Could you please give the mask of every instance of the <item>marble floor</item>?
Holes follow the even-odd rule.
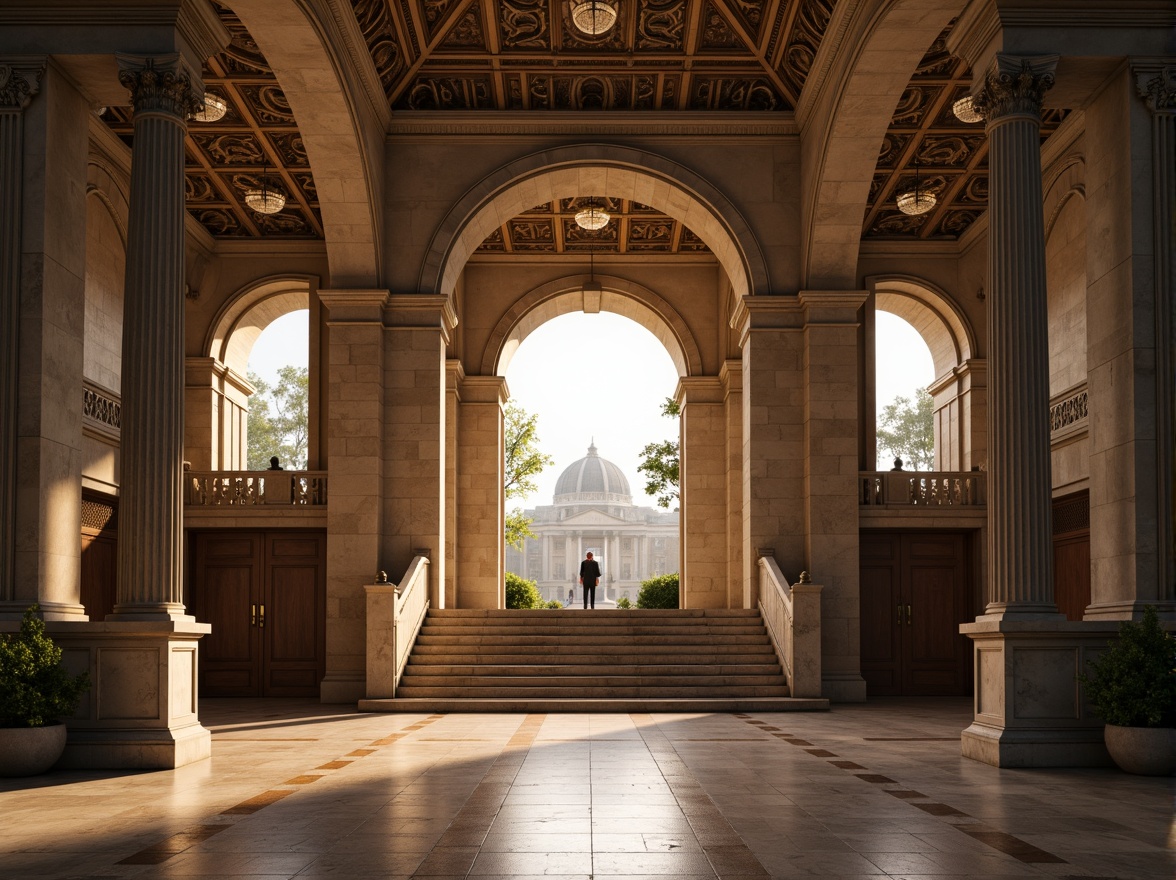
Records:
[[[959,757],[959,733],[971,719],[967,700],[876,700],[865,706],[837,706],[831,712],[748,715],[370,715],[304,701],[206,700],[201,715],[213,734],[212,760],[165,772],[59,772],[28,780],[0,780],[0,878],[341,878],[367,880],[416,877],[703,878],[799,877],[1172,878],[1176,872],[1172,779],[1136,778],[1111,770],[1002,770]]]

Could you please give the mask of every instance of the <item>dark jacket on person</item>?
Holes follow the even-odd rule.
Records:
[[[596,586],[601,576],[601,570],[598,562],[594,559],[590,560],[586,559],[581,563],[579,575],[582,578],[584,586]]]

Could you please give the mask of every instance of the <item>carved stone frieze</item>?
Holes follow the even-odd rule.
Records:
[[[486,51],[486,41],[480,4],[474,2],[449,30],[439,45],[439,50],[473,51]]]
[[[828,27],[836,0],[800,0],[800,6],[784,54],[784,61],[779,72],[799,94],[810,71],[822,38]]]
[[[973,106],[977,113],[989,121],[1013,114],[1025,114],[1040,117],[1044,93],[1053,86],[1056,58],[1046,60],[998,56],[995,68],[987,76],[983,87],[973,97]]]
[[[957,200],[963,203],[978,205],[987,205],[989,193],[989,180],[987,174],[976,174],[969,177],[966,183],[957,196]]]
[[[1051,432],[1056,432],[1082,421],[1088,417],[1088,391],[1085,387],[1074,394],[1050,406],[1049,416]]]
[[[499,26],[503,51],[540,50],[547,50],[551,48],[549,12],[547,0],[502,0],[499,4]]]
[[[922,86],[910,86],[905,90],[893,115],[891,125],[898,127],[909,127],[918,126],[939,92],[939,88]]]
[[[637,30],[635,41],[636,49],[643,51],[681,51],[684,47],[687,5],[686,0],[649,0],[638,7]]]
[[[880,145],[877,167],[882,168],[891,168],[896,167],[897,162],[911,140],[911,136],[888,132],[884,137]]]
[[[40,80],[44,73],[45,67],[6,64],[0,64],[0,110],[9,109],[24,109],[39,90]]]
[[[1176,66],[1163,67],[1159,72],[1147,71],[1140,71],[1137,75],[1137,91],[1152,112],[1171,112],[1176,111]]]
[[[479,251],[490,252],[505,252],[506,248],[503,234],[501,228],[497,228],[482,242],[478,249]]]
[[[694,77],[689,108],[696,110],[722,110],[759,111],[784,109],[784,104],[769,82],[761,78],[754,79],[717,77],[712,78]]]
[[[880,236],[896,236],[916,233],[923,227],[927,215],[908,215],[896,210],[882,210],[878,215],[870,232]]]
[[[739,18],[746,31],[754,38],[758,38],[766,4],[763,0],[726,0],[726,7]]]
[[[262,234],[295,237],[314,237],[316,233],[310,223],[298,212],[288,208],[278,214],[268,215],[255,215],[255,222]]]
[[[708,50],[730,50],[746,49],[744,42],[732,29],[729,23],[716,9],[713,4],[708,2],[704,7],[702,20],[703,32],[701,47]]]
[[[921,166],[958,167],[966,165],[970,157],[984,142],[984,136],[978,135],[969,137],[953,136],[937,136],[927,135],[921,141],[916,152]]]
[[[352,6],[358,23],[386,95],[391,95],[405,68],[404,54],[385,0],[352,0]]]
[[[99,423],[117,432],[121,427],[121,401],[117,398],[103,393],[97,389],[88,386],[83,388],[83,417]]]
[[[223,200],[209,177],[202,175],[189,173],[185,175],[185,201],[189,203],[210,202],[218,202]]]
[[[118,55],[119,71],[119,81],[131,94],[131,103],[137,113],[147,112],[166,113],[185,119],[204,107],[203,85],[199,83],[193,86],[190,75],[177,55],[154,57]]]
[[[250,233],[240,222],[231,210],[217,208],[190,210],[193,215],[212,235],[220,237],[235,237],[246,236]]]
[[[268,139],[281,158],[282,162],[287,166],[304,167],[310,165],[303,140],[299,133],[269,133]]]
[[[212,165],[260,165],[265,163],[266,157],[260,144],[252,133],[212,134],[190,133],[189,137],[200,149]]]
[[[547,251],[552,248],[554,241],[554,226],[550,220],[521,220],[517,219],[511,221],[508,225],[512,248],[517,252],[522,251]]]
[[[958,236],[967,230],[981,215],[979,211],[957,210],[948,210],[936,229],[939,235]]]
[[[403,109],[418,110],[474,110],[491,109],[492,91],[489,79],[484,77],[456,77],[418,77],[402,98],[400,104]]]
[[[668,250],[672,243],[674,222],[668,218],[641,220],[631,221],[629,225],[627,247],[629,251],[646,250]]]
[[[709,252],[709,248],[704,241],[688,228],[683,228],[681,234],[679,242],[679,250],[682,252]]]
[[[565,250],[572,251],[601,249],[605,245],[614,246],[619,240],[618,231],[619,223],[611,222],[599,230],[585,230],[577,224],[573,218],[563,218],[562,227],[564,246]]]
[[[250,110],[258,121],[264,125],[295,125],[294,115],[282,90],[276,85],[262,85],[260,86],[242,86],[241,93],[245,96]]]

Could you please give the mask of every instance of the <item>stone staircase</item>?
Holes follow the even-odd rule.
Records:
[[[414,712],[732,712],[827,709],[827,699],[790,699],[784,675],[759,612],[754,610],[429,610],[393,699],[361,699],[358,708],[369,711]]]

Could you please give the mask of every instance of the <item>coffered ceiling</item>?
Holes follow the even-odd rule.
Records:
[[[391,109],[441,112],[459,110],[765,111],[792,111],[807,77],[836,0],[619,0],[618,24],[600,37],[587,37],[570,25],[566,0],[350,0]],[[190,122],[186,145],[187,209],[216,238],[322,239],[323,229],[313,175],[294,116],[264,55],[230,7],[213,1],[233,40],[229,48],[206,63],[205,80],[208,91],[224,99],[229,110],[219,122]],[[952,102],[967,93],[972,75],[964,62],[946,52],[948,27],[928,50],[898,104],[882,143],[863,218],[862,238],[910,240],[955,239],[965,232],[988,207],[987,140],[981,124],[962,124],[951,111]],[[707,252],[691,230],[646,206],[615,200],[609,205],[616,218],[602,232],[587,234],[574,225],[572,202],[545,204],[505,223],[482,244],[481,254],[565,253],[588,250],[626,254]],[[245,205],[243,192],[265,174],[278,177],[290,198],[281,213],[262,216]],[[917,159],[920,189],[936,195],[936,209],[919,217],[902,214],[895,204],[896,195],[914,187]],[[133,132],[129,107],[111,107],[102,118],[129,143]],[[1046,111],[1042,139],[1057,128],[1066,111]]]

